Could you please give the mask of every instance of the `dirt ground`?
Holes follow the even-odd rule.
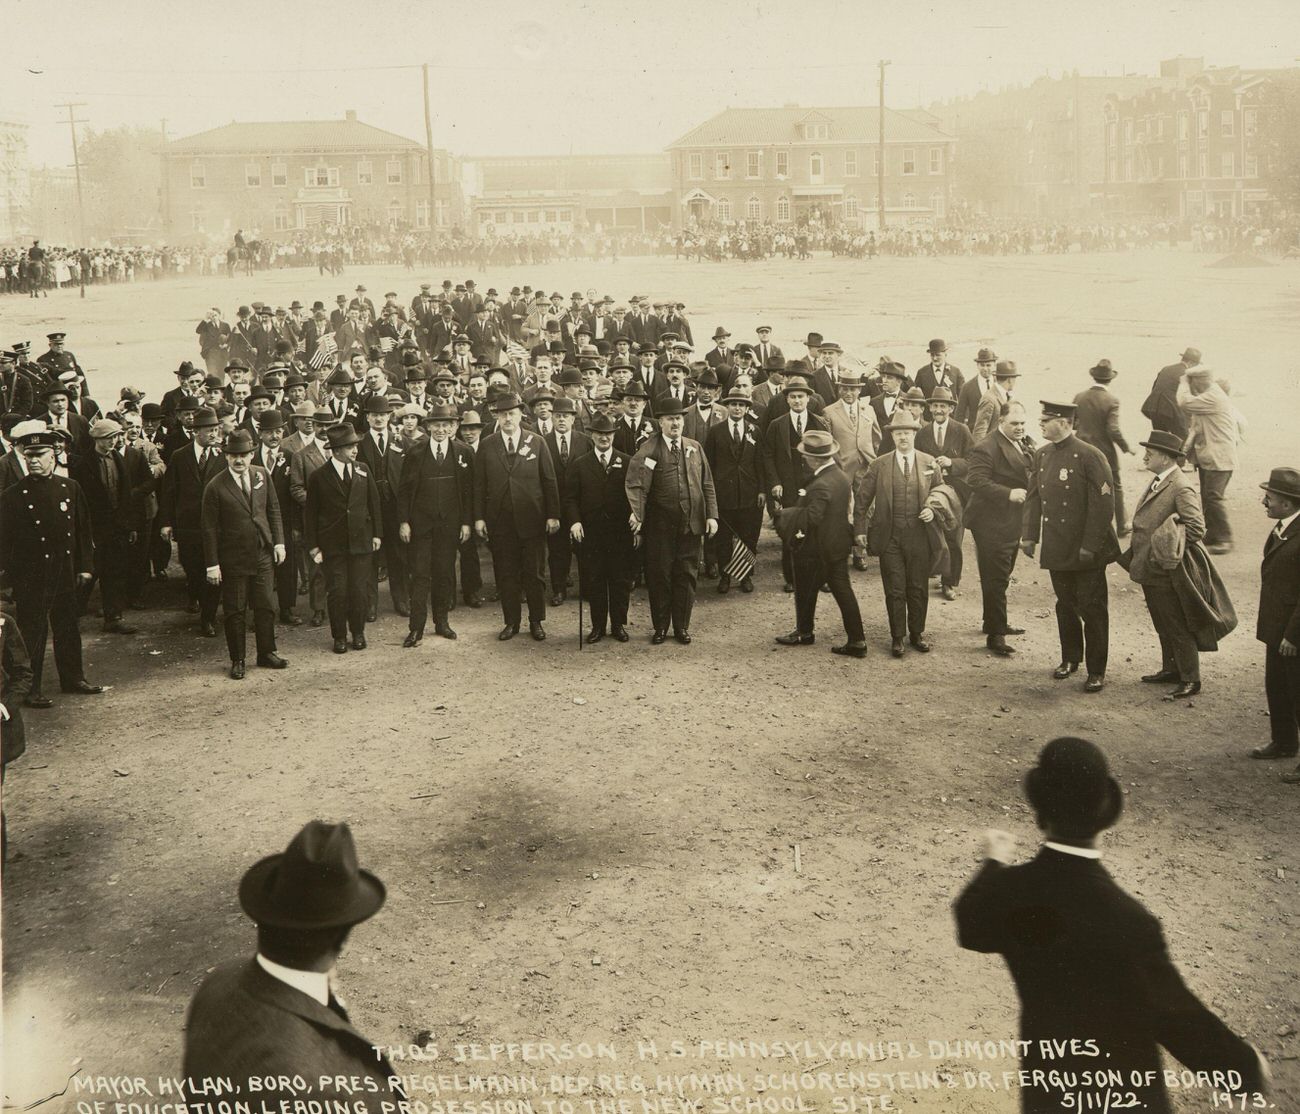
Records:
[[[886,352],[919,367],[929,337],[944,336],[964,370],[981,344],[1019,362],[1025,399],[1072,397],[1100,356],[1114,361],[1126,435],[1145,435],[1138,409],[1156,370],[1192,343],[1229,379],[1251,431],[1229,493],[1239,547],[1220,562],[1241,626],[1205,664],[1205,693],[1175,706],[1137,679],[1159,661],[1140,592],[1112,565],[1110,683],[1098,698],[1048,676],[1058,656],[1047,575],[1022,560],[1010,595],[1013,620],[1030,629],[1009,662],[985,654],[972,545],[960,598],[931,601],[932,655],[890,659],[878,572],[853,573],[872,645],[863,663],[830,656],[838,620],[826,596],[817,646],[783,650],[771,642],[793,622],[773,535],[765,532],[753,596],[699,594],[691,647],[650,645],[644,592],[633,597],[633,642],[578,649],[575,603],[551,611],[548,642],[497,644],[498,610],[455,611],[460,640],[401,650],[405,621],[385,611],[364,655],[333,656],[324,630],[281,630],[288,671],[226,680],[224,643],[195,635],[176,580],[155,587],[135,638],[106,636],[84,621],[88,674],[111,692],[27,713],[29,749],[5,783],[11,849],[4,890],[5,1103],[22,1105],[60,1090],[71,1073],[153,1076],[179,1073],[183,1010],[202,974],[221,960],[252,952],[253,934],[234,897],[240,874],[312,817],[350,820],[363,858],[389,885],[387,907],[354,935],[339,972],[357,1027],[381,1043],[611,1040],[624,1049],[639,1039],[982,1040],[1016,1036],[1016,995],[1002,962],[957,948],[949,904],[975,867],[981,831],[1006,826],[1029,856],[1038,836],[1018,784],[1040,746],[1058,733],[1085,734],[1104,745],[1127,792],[1125,817],[1104,843],[1109,870],[1162,920],[1173,957],[1193,989],[1272,1059],[1277,1110],[1300,1104],[1295,817],[1300,790],[1278,783],[1278,765],[1248,761],[1248,748],[1267,740],[1262,646],[1253,639],[1260,550],[1268,527],[1257,486],[1273,465],[1300,463],[1300,273],[1293,265],[1217,270],[1189,252],[1116,256],[691,264],[651,259],[473,274],[482,289],[520,284],[680,297],[700,339],[722,322],[741,340],[762,320],[792,357],[811,328],[870,362]],[[307,269],[225,280],[187,280],[0,301],[0,334],[7,342],[64,327],[102,402],[129,382],[160,398],[181,358],[198,358],[193,328],[207,305],[326,300],[364,281],[373,296],[445,276],[360,267],[332,280]],[[1015,1109],[1013,1093],[897,1093],[898,1109],[965,1113]],[[1205,1091],[1178,1100],[1182,1111],[1212,1109]],[[1122,467],[1130,494],[1144,481],[1132,457]],[[42,1109],[73,1109],[72,1091]]]

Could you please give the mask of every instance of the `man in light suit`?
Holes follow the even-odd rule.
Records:
[[[893,657],[903,657],[905,636],[918,652],[928,653],[932,647],[925,636],[928,607],[927,587],[931,560],[930,543],[926,527],[935,513],[925,504],[931,487],[942,481],[934,458],[915,450],[914,441],[921,424],[900,408],[883,432],[892,435],[894,450],[877,457],[860,475],[855,500],[855,531],[859,545],[871,554],[878,556],[891,632]]]
[[[221,586],[227,643],[231,662],[230,678],[239,681],[245,677],[246,610],[253,607],[258,667],[282,670],[288,663],[276,653],[275,629],[274,566],[285,562],[287,552],[279,502],[269,472],[252,463],[256,444],[248,430],[240,429],[231,434],[223,448],[227,467],[203,491],[201,526],[208,584]]]
[[[332,974],[352,928],[375,914],[385,902],[385,886],[376,876],[360,867],[349,826],[310,821],[294,838],[284,853],[260,860],[246,872],[238,890],[242,909],[257,925],[257,956],[223,963],[205,977],[190,1006],[186,1020],[183,1071],[187,1080],[229,1079],[245,1096],[254,1090],[271,1109],[291,1108],[303,1094],[288,1083],[296,1074],[310,1081],[312,1099],[331,1109],[353,1106],[360,1091],[376,1109],[381,1101],[395,1108],[406,1099],[387,1058],[376,1053],[376,1043],[357,1032],[332,988]]]
[[[1176,363],[1164,367],[1158,372],[1148,396],[1141,408],[1141,413],[1150,420],[1154,428],[1170,431],[1186,438],[1188,431],[1188,420],[1177,400],[1177,391],[1186,372],[1200,364],[1202,355],[1199,349],[1187,347]]]
[[[839,369],[835,382],[838,398],[822,412],[837,447],[836,460],[849,482],[852,491],[859,472],[875,459],[881,443],[881,434],[875,411],[865,399],[861,398],[862,375],[846,369]],[[861,570],[865,568],[865,554],[855,549],[852,558],[854,568]]]
[[[1273,468],[1268,481],[1260,486],[1264,490],[1263,503],[1269,518],[1277,522],[1265,544],[1261,572],[1260,602],[1256,636],[1265,646],[1265,688],[1270,717],[1271,743],[1255,749],[1251,756],[1260,760],[1296,756],[1300,742],[1300,470],[1293,468]],[[1300,784],[1300,767],[1281,776],[1287,784]]]
[[[945,481],[952,486],[964,505],[969,498],[970,492],[965,482],[968,465],[966,458],[974,442],[969,430],[950,418],[955,405],[953,393],[940,385],[926,398],[926,407],[932,418],[917,435],[916,448],[933,456],[943,473]],[[964,522],[959,521],[945,531],[950,558],[948,568],[942,575],[940,591],[944,599],[952,601],[961,582],[963,567]]]
[[[1198,494],[1180,470],[1185,455],[1178,435],[1157,429],[1142,445],[1146,450],[1143,464],[1155,477],[1139,497],[1133,513],[1131,547],[1117,559],[1135,583],[1141,585],[1147,608],[1159,639],[1162,657],[1161,669],[1141,679],[1150,684],[1178,683],[1170,695],[1175,698],[1195,696],[1201,689],[1197,639],[1189,627],[1171,579],[1171,567],[1162,565],[1153,550],[1152,535],[1173,515],[1185,528],[1186,542],[1190,546],[1205,536],[1205,521]]]

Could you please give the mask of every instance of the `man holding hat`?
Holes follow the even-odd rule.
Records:
[[[1226,489],[1237,466],[1237,446],[1239,438],[1239,423],[1237,414],[1226,391],[1214,378],[1211,368],[1198,364],[1185,372],[1177,388],[1176,401],[1186,418],[1188,455],[1197,468],[1206,520],[1205,544],[1210,553],[1221,554],[1231,551],[1233,541],[1231,525],[1227,514]]]
[[[849,579],[847,561],[854,542],[849,524],[850,484],[836,460],[838,445],[828,432],[809,429],[796,447],[809,473],[796,505],[779,511],[777,527],[782,539],[791,547],[795,587],[796,626],[792,632],[775,638],[779,644],[790,646],[811,645],[815,639],[815,615],[820,586],[827,583],[839,607],[847,638],[846,644],[832,647],[832,653],[859,658],[865,656],[867,648],[860,610]]]
[[[925,636],[928,611],[928,581],[931,564],[930,538],[926,527],[935,514],[926,504],[931,488],[943,482],[933,456],[915,450],[915,438],[921,423],[900,407],[883,432],[892,437],[893,449],[880,455],[860,474],[854,497],[854,526],[859,546],[880,559],[880,571],[890,626],[893,657],[903,657],[905,636],[917,651],[927,653],[932,648]]]
[[[727,417],[709,429],[704,447],[713,475],[720,522],[717,543],[721,571],[717,586],[718,593],[726,593],[735,582],[746,594],[753,591],[752,575],[761,528],[765,493],[762,456],[749,399],[733,389],[722,401]]]
[[[547,536],[559,531],[561,506],[554,462],[544,439],[522,428],[523,403],[516,393],[503,393],[495,398],[490,407],[497,420],[497,430],[482,441],[474,459],[475,532],[489,545],[505,625],[497,638],[505,642],[518,633],[521,620],[521,594],[527,598],[531,638],[537,641],[545,640],[546,585]]]
[[[1040,427],[1046,442],[1036,454],[1023,509],[1021,547],[1030,558],[1042,537],[1041,567],[1049,571],[1056,598],[1056,612],[1062,657],[1052,676],[1062,680],[1076,672],[1081,661],[1086,661],[1088,675],[1083,690],[1092,694],[1102,690],[1108,657],[1109,616],[1106,565],[1117,558],[1119,549],[1113,523],[1112,474],[1102,452],[1076,438],[1073,429],[1075,405],[1043,401]]]
[[[349,631],[352,650],[366,650],[365,630],[374,557],[382,545],[383,529],[382,511],[375,479],[364,465],[357,462],[359,436],[350,424],[333,425],[326,431],[331,459],[313,472],[307,481],[304,514],[304,543],[314,564],[322,566],[334,653],[347,653]]]
[[[1251,757],[1262,759],[1295,757],[1300,749],[1300,469],[1285,467],[1272,469],[1268,482],[1260,485],[1264,492],[1262,501],[1268,517],[1277,523],[1265,542],[1262,564],[1257,639],[1265,644],[1265,690],[1269,710],[1271,741],[1267,746],[1256,748]],[[1300,767],[1282,775],[1283,782],[1300,785]]]
[[[1127,520],[1118,455],[1120,451],[1130,455],[1136,455],[1124,437],[1119,424],[1119,400],[1107,387],[1118,375],[1110,360],[1103,358],[1089,371],[1095,385],[1078,393],[1073,400],[1076,407],[1076,433],[1081,440],[1099,449],[1107,459],[1112,471],[1117,535],[1122,538],[1129,534],[1130,526]]]
[[[1179,562],[1163,543],[1162,529],[1171,517],[1181,524],[1189,547],[1205,535],[1205,522],[1198,493],[1180,470],[1184,455],[1182,443],[1176,434],[1156,429],[1142,445],[1146,450],[1143,464],[1154,477],[1141,494],[1134,509],[1130,548],[1118,558],[1119,564],[1128,571],[1131,579],[1142,587],[1146,605],[1160,642],[1162,660],[1161,669],[1142,678],[1145,683],[1178,685],[1169,695],[1176,699],[1197,695],[1201,689],[1197,638],[1191,630],[1170,575]]]
[[[367,426],[358,448],[358,458],[374,478],[378,492],[382,514],[384,542],[374,562],[368,602],[368,621],[376,621],[378,606],[378,579],[380,564],[385,567],[393,609],[399,616],[409,615],[409,598],[405,543],[399,536],[399,516],[397,496],[404,460],[403,450],[390,429],[391,405],[386,396],[375,394],[364,404],[364,418]]]
[[[1111,1093],[1101,1084],[1080,1090],[1076,1083],[1054,1082],[1054,1076],[1085,1078],[1099,1068],[1120,1073],[1137,1109],[1171,1114],[1159,1048],[1196,1071],[1240,1073],[1242,1092],[1259,1092],[1267,1086],[1268,1068],[1254,1047],[1230,1031],[1185,985],[1167,951],[1159,921],[1115,882],[1100,861],[1099,835],[1119,820],[1124,795],[1101,750],[1088,740],[1066,737],[1049,741],[1024,779],[1024,791],[1045,840],[1034,859],[1009,866],[1016,844],[1010,833],[993,829],[984,834],[984,862],[954,905],[959,943],[972,951],[1002,954],[1020,996],[1021,1071],[1036,1082],[1021,1087],[1021,1109],[1027,1114],[1048,1114],[1066,1109],[1103,1109]],[[1082,1050],[1067,1041],[1087,1033]]]
[[[629,521],[633,534],[641,534],[646,548],[646,580],[654,629],[652,643],[663,644],[670,622],[677,642],[688,645],[692,640],[689,629],[703,539],[716,534],[718,511],[711,470],[700,444],[683,437],[684,416],[682,403],[667,396],[656,403],[658,433],[643,444],[629,462],[626,486],[631,515]]]
[[[193,427],[194,439],[187,445],[176,450],[168,461],[162,484],[158,519],[162,538],[177,543],[179,560],[185,573],[190,614],[199,614],[201,633],[206,637],[217,637],[215,620],[220,591],[207,581],[201,524],[202,494],[207,485],[227,465],[219,449],[220,427],[215,411],[205,407],[196,411]]]
[[[1002,405],[1011,399],[1017,386],[1019,375],[1016,363],[1010,360],[998,361],[994,369],[993,386],[983,394],[976,409],[971,431],[973,440],[977,443],[982,440],[996,427]]]
[[[353,1108],[361,1092],[373,1110],[382,1102],[394,1110],[406,1097],[387,1058],[376,1053],[376,1044],[356,1031],[334,989],[335,966],[353,927],[372,917],[385,903],[385,886],[373,873],[360,868],[349,825],[311,821],[293,838],[284,853],[260,860],[244,876],[239,887],[240,906],[257,927],[257,954],[253,958],[222,963],[206,976],[191,1002],[186,1020],[183,1071],[188,1080],[230,1079],[245,1096],[254,1091],[249,1079],[258,1077],[256,1092],[268,1109],[290,1109],[303,1101],[302,1093],[280,1082],[298,1075],[309,1081],[311,1101],[330,1109]]]
[[[81,637],[78,622],[78,588],[93,578],[93,549],[90,513],[78,483],[54,474],[55,452],[61,438],[38,420],[16,424],[10,437],[25,461],[26,474],[0,494],[0,577],[13,594],[17,623],[30,659],[32,680],[24,704],[45,710],[54,702],[41,691],[47,639],[52,633],[55,662],[63,692],[91,695],[103,692],[103,687],[88,683],[83,672]]]
[[[943,474],[945,482],[951,485],[964,506],[971,495],[965,480],[968,467],[967,456],[974,442],[968,428],[950,419],[957,400],[947,387],[937,386],[925,400],[925,409],[932,417],[917,434],[915,445],[918,449],[934,457]],[[941,577],[941,594],[945,600],[953,600],[960,585],[964,565],[963,554],[965,527],[963,522],[958,521],[945,530],[950,562]]]
[[[238,429],[228,437],[224,447],[227,468],[203,489],[201,521],[207,583],[221,588],[231,679],[241,681],[245,677],[246,613],[250,606],[253,610],[258,667],[283,669],[288,663],[276,653],[275,628],[274,567],[285,562],[287,554],[279,501],[267,470],[253,463],[256,443],[248,430]]]
[[[825,420],[809,411],[809,400],[813,397],[806,373],[792,370],[782,391],[787,413],[770,421],[763,433],[762,446],[763,473],[774,508],[791,508],[797,505],[803,478],[803,463],[797,448],[807,430],[828,431]],[[785,592],[794,592],[792,554],[789,543],[783,539],[782,564]]]

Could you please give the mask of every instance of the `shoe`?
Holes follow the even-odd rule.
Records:
[[[941,588],[941,595],[944,600],[949,601],[955,600],[956,596],[956,591],[954,587],[947,585],[943,585]]]
[[[306,582],[299,584],[296,595],[301,596],[309,594],[309,586]]]
[[[102,694],[105,690],[104,686],[92,684],[83,679],[72,684],[73,685],[63,687],[62,691],[69,694],[88,695],[95,695]]]
[[[347,652],[348,646],[348,642],[346,638],[339,638],[333,640],[333,652],[337,654],[343,654]]]
[[[1233,547],[1231,542],[1221,542],[1205,546],[1209,553],[1216,555],[1222,555],[1231,552]]]
[[[621,643],[629,642],[630,636],[625,628],[621,626],[613,626],[611,633],[614,638]]]
[[[866,571],[867,567],[866,561],[862,556],[854,555],[852,559],[852,568],[858,571]]]
[[[508,625],[504,627],[498,636],[498,641],[507,641],[511,639],[519,633],[519,627],[516,623],[515,625]]]
[[[404,603],[400,604],[394,604],[395,613],[402,617],[409,617],[410,611],[409,606]]]
[[[662,630],[654,631],[650,642],[655,645],[659,645],[665,642],[667,637],[667,632]]]
[[[367,643],[364,634],[353,635],[351,642],[351,649],[358,651],[364,651],[367,647]]]
[[[1104,674],[1089,674],[1083,687],[1083,691],[1087,693],[1093,693],[1100,692],[1104,685]]]
[[[279,656],[275,651],[264,654],[258,654],[256,658],[256,664],[258,667],[271,669],[285,669],[289,664],[287,660]]]
[[[494,589],[494,590],[483,598],[490,602],[499,602],[500,598],[499,590]]]
[[[903,639],[892,639],[891,652],[893,657],[898,658],[902,658],[905,654]]]
[[[719,575],[719,570],[717,565],[712,563],[706,563],[703,573],[705,579],[711,579]]]
[[[1201,681],[1195,681],[1193,682],[1183,682],[1178,687],[1168,694],[1168,699],[1175,700],[1195,696],[1201,692]]]
[[[791,646],[812,645],[815,641],[815,634],[811,633],[805,634],[797,631],[792,631],[787,634],[775,637],[774,641],[780,645]]]
[[[215,623],[207,622],[209,623],[202,623],[200,627],[200,632],[203,637],[210,638],[218,637],[218,631]]]
[[[327,616],[323,610],[313,612],[310,622],[311,626],[319,628],[324,625]]]
[[[131,597],[127,602],[127,608],[134,610],[143,610],[147,607],[142,597]]]
[[[822,584],[819,588],[819,593],[830,593],[829,584]]]
[[[601,631],[593,630],[587,634],[585,640],[587,644],[593,644],[601,641],[605,636],[605,632]]]
[[[564,594],[561,592],[554,592],[549,599],[549,605],[553,607],[557,607],[562,605],[564,601]]]
[[[121,635],[132,635],[138,632],[138,628],[130,625],[120,619],[104,623],[102,630],[106,633],[113,633]]]
[[[1001,632],[1005,636],[1013,636],[1022,635],[1026,633],[1024,628],[1007,627]]]
[[[688,630],[683,629],[679,631],[674,631],[674,637],[677,642],[683,645],[689,645],[692,640],[691,636]]]
[[[198,614],[200,611],[200,603],[196,600],[192,600],[187,603],[186,610],[186,614]]]
[[[543,626],[541,622],[530,622],[529,626],[530,630],[530,634],[534,641],[540,642],[545,640],[546,634]]]
[[[867,653],[867,642],[860,643],[847,643],[843,645],[834,646],[830,649],[833,654],[858,658],[864,658]]]
[[[464,596],[465,602],[471,609],[479,609],[482,605],[483,601],[481,596],[476,593],[465,597]]]
[[[375,623],[377,620],[377,609],[371,609],[367,611],[366,618],[366,623]]]
[[[1008,657],[1012,656],[1016,653],[1015,649],[1007,644],[1003,635],[992,635],[987,637],[986,644],[987,648],[997,656]]]
[[[745,593],[752,593],[754,590],[754,585],[751,576],[746,576],[741,582],[741,591]]]
[[[440,636],[448,640],[457,640],[457,633],[452,629],[448,623],[444,622],[435,624],[435,633]]]
[[[280,612],[280,624],[293,627],[302,625],[303,619],[299,617],[291,610],[284,610]]]
[[[27,696],[23,702],[25,706],[36,709],[47,709],[53,706],[53,699],[40,693],[32,693]]]
[[[232,662],[229,672],[230,679],[235,680],[244,680],[246,671],[244,660]]]
[[[1282,758],[1289,758],[1296,757],[1297,752],[1293,750],[1286,750],[1271,742],[1266,746],[1254,748],[1249,754],[1252,759],[1268,760]]]
[[[1161,684],[1173,682],[1180,680],[1179,674],[1174,670],[1167,670],[1163,669],[1155,673],[1141,676],[1141,682],[1151,684]]]
[[[1279,778],[1281,782],[1288,784],[1300,784],[1300,766],[1297,769],[1281,774]]]
[[[926,639],[923,633],[916,635],[910,636],[909,642],[918,652],[927,653],[931,651],[931,645]]]
[[[403,642],[403,648],[416,648],[421,644],[423,636],[422,632],[409,631]]]
[[[787,593],[793,593],[794,589],[794,585],[789,581],[785,581],[783,585],[783,591]]]
[[[716,589],[718,594],[726,594],[729,592],[731,585],[730,577],[723,575],[718,581]]]
[[[168,573],[164,570],[160,570],[154,573],[154,580],[165,581],[168,579]]]
[[[1079,667],[1078,662],[1063,662],[1056,667],[1052,673],[1053,678],[1059,680],[1064,679],[1077,672]]]

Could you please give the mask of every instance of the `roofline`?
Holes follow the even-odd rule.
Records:
[[[727,108],[706,120],[672,143],[666,145],[665,150],[672,150],[687,147],[750,147],[754,145],[742,143],[685,143],[688,137],[713,121],[733,111],[777,112],[794,110],[774,106],[770,107],[748,107],[740,109]],[[817,112],[834,123],[833,112],[845,109],[856,111],[879,111],[879,105],[861,105],[857,106],[833,106],[829,108],[809,107],[803,116],[797,118],[796,123],[802,123],[810,113]],[[885,107],[885,111],[896,115],[914,124],[929,128],[945,139],[955,141],[957,137],[941,131],[932,125],[908,116],[904,110]],[[836,140],[800,140],[784,143],[764,143],[757,146],[791,146],[807,144],[853,144],[858,146],[859,141]],[[916,143],[922,140],[900,140],[886,139],[884,143]],[[879,141],[870,141],[868,145],[874,145]],[[919,111],[929,111],[918,107]]]
[[[879,145],[878,139],[862,140],[801,140],[781,142],[766,142],[755,144],[741,141],[706,143],[684,143],[679,140],[666,147],[666,151],[697,147],[759,150],[767,148],[802,147],[816,148],[842,146],[860,146],[873,147]],[[958,137],[932,128],[936,134],[932,137],[905,139],[885,139],[885,145],[920,145],[944,142],[958,142]]]

